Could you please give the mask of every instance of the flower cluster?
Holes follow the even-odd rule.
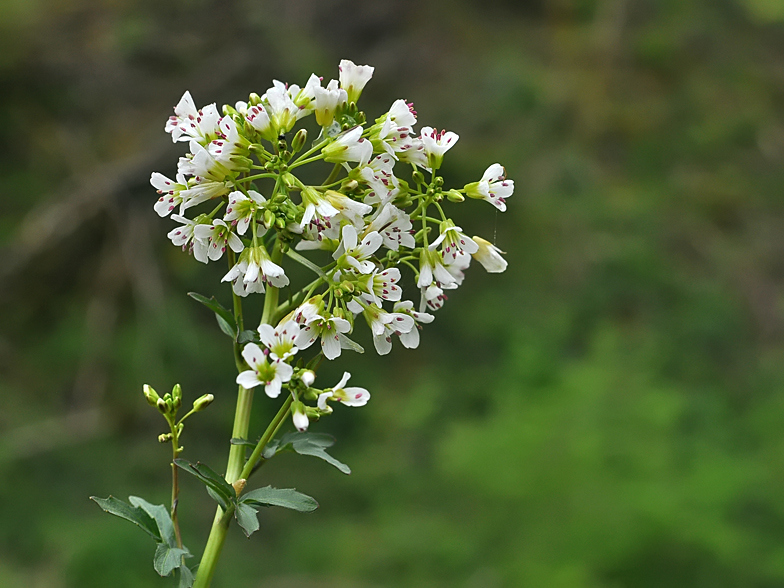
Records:
[[[446,154],[458,141],[458,134],[425,126],[416,132],[417,114],[412,104],[401,99],[393,102],[388,111],[370,123],[356,104],[375,69],[342,60],[337,78],[326,83],[314,73],[303,87],[276,82],[265,93],[218,109],[214,103],[197,109],[189,92],[184,94],[164,128],[175,142],[187,142],[188,152],[180,158],[174,180],[155,172],[150,180],[160,196],[154,208],[161,217],[169,215],[179,224],[167,236],[202,263],[219,261],[226,254],[229,268],[222,281],[230,282],[235,298],[266,292],[265,312],[257,332],[234,339],[248,368],[239,374],[236,382],[246,388],[263,385],[267,396],[276,397],[286,388],[293,396],[292,413],[296,427],[303,431],[311,420],[331,412],[331,400],[350,406],[364,406],[370,395],[364,388],[345,388],[349,373],[334,388],[313,389],[317,359],[336,360],[344,350],[363,350],[350,336],[363,321],[369,326],[377,353],[388,354],[396,337],[405,348],[418,347],[422,325],[430,323],[447,298],[446,292],[459,287],[473,258],[491,273],[503,272],[507,265],[498,248],[481,237],[470,237],[446,215],[443,204],[464,202],[466,197],[486,201],[503,212],[515,186],[498,162],[489,166],[480,180],[458,189],[448,189],[438,172]],[[283,263],[284,257],[313,271],[313,280],[279,303],[279,289],[291,286]],[[305,183],[301,167],[318,161],[335,164],[320,185]],[[294,127],[313,114],[316,139],[306,148],[308,130]],[[294,364],[295,355],[312,347],[320,351],[313,362]],[[415,284],[417,305],[404,297],[403,283]]]

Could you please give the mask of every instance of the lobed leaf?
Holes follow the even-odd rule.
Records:
[[[190,552],[184,548],[173,547],[160,542],[157,547],[154,557],[153,563],[155,571],[161,576],[169,576],[173,570],[183,566],[183,557],[191,557]]]
[[[239,502],[236,507],[234,514],[238,524],[241,528],[247,537],[250,537],[253,533],[259,529],[259,524],[257,516],[257,510],[247,503]]]

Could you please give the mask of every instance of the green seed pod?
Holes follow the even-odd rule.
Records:
[[[149,405],[155,407],[159,398],[157,392],[150,386],[144,383],[143,389],[143,393]]]
[[[292,143],[292,151],[295,153],[301,150],[304,146],[307,140],[308,135],[307,130],[303,128],[298,131],[293,138]]]

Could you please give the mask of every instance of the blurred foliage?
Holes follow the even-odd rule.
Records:
[[[465,203],[456,214],[508,252],[509,272],[489,277],[477,266],[424,334],[421,350],[395,349],[388,358],[348,356],[322,370],[318,380],[329,386],[346,367],[374,396],[366,409],[338,411],[313,429],[337,435],[334,454],[353,468],[349,478],[317,460],[287,454],[264,467],[263,482],[303,490],[322,504],[314,514],[263,511],[260,531],[250,540],[234,531],[224,551],[215,586],[338,587],[760,588],[784,587],[784,200],[784,9],[778,0],[511,0],[355,3],[338,0],[251,1],[5,0],[0,3],[0,188],[2,192],[0,290],[0,587],[135,588],[161,582],[151,568],[151,543],[135,528],[103,514],[87,497],[137,494],[159,504],[168,499],[168,450],[156,444],[161,423],[140,394],[145,381],[162,390],[181,381],[187,399],[214,392],[217,401],[186,431],[184,457],[224,467],[234,395],[232,353],[209,312],[184,295],[189,289],[228,299],[218,282],[223,268],[203,267],[171,246],[164,236],[171,223],[154,215],[150,171],[173,172],[177,154],[161,127],[186,87],[199,103],[235,101],[279,78],[302,84],[311,72],[333,77],[340,57],[377,66],[362,101],[374,117],[399,96],[415,101],[422,123],[458,131],[462,140],[448,156],[444,176],[456,185],[475,180],[494,160],[503,163],[518,187],[505,216],[478,202]],[[185,480],[181,514],[186,544],[203,546],[214,507],[196,480]],[[261,397],[254,408],[257,428],[275,408]]]

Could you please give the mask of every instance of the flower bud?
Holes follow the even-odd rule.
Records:
[[[298,400],[293,402],[292,407],[292,418],[294,426],[296,427],[298,431],[304,431],[308,429],[309,422],[305,407],[301,401]]]
[[[161,443],[167,443],[172,440],[172,436],[171,433],[165,433],[158,436],[158,441]]]
[[[465,201],[465,197],[461,193],[454,189],[447,191],[446,195],[447,199],[451,202],[459,203]]]
[[[156,401],[156,406],[160,413],[164,415],[168,414],[168,410],[167,403],[162,398],[158,398],[157,403]]]
[[[307,140],[308,133],[306,129],[302,128],[295,135],[292,140],[292,151],[295,153],[301,150],[304,146]]]
[[[193,408],[194,412],[198,412],[203,410],[213,402],[214,398],[213,394],[205,394],[200,397],[193,402]]]
[[[418,170],[417,170],[412,173],[412,181],[413,181],[418,184],[424,184],[425,180],[424,176],[422,172]]]
[[[268,209],[264,211],[263,217],[263,221],[266,228],[269,228],[273,226],[275,222],[275,214],[270,210]]]
[[[344,181],[341,185],[341,190],[345,191],[346,192],[351,192],[355,190],[358,186],[359,185],[357,181],[352,179],[353,180],[348,180]]]
[[[260,96],[256,93],[251,93],[249,96],[249,104],[253,105],[257,105],[261,104],[262,101]]]
[[[306,370],[300,374],[300,378],[303,384],[307,387],[311,387],[315,380],[315,373],[311,370]]]
[[[150,386],[144,383],[143,388],[143,393],[149,405],[155,407],[159,398],[157,392]]]

